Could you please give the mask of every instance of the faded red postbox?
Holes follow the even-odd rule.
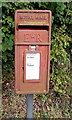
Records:
[[[15,90],[17,94],[37,94],[44,93],[48,92],[49,88],[49,79],[50,61],[50,47],[51,29],[51,11],[49,10],[16,10],[15,17]]]

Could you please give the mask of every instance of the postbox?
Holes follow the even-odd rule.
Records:
[[[49,88],[49,82],[50,76],[49,78],[50,68],[50,47],[51,29],[51,11],[49,10],[16,10],[15,15],[15,90],[17,94],[37,94],[44,93],[48,92]]]

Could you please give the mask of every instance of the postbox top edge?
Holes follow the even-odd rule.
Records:
[[[40,12],[43,13],[41,12],[46,13],[50,13],[51,14],[52,13],[51,10],[16,10],[15,13],[22,12],[36,12],[36,13]]]

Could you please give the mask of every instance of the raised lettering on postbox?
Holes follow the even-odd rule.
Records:
[[[34,33],[30,34],[30,33],[27,34],[28,33],[24,34],[24,42],[30,42],[28,41],[33,42],[42,42],[41,37],[41,35],[39,34],[32,34]]]

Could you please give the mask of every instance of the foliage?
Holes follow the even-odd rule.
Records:
[[[4,90],[3,97],[4,101],[3,102],[4,106],[3,114],[4,118],[8,116],[9,119],[9,115],[18,118],[16,117],[20,117],[24,116],[24,108],[22,107],[25,102],[23,96],[22,96],[15,94],[14,89],[14,45],[14,20],[15,10],[20,9],[36,9],[41,10],[39,9],[46,10],[50,9],[52,12],[52,26],[51,45],[51,51],[50,78],[50,84],[51,92],[52,93],[48,94],[35,95],[35,101],[34,105],[37,111],[36,112],[37,118],[43,117],[44,118],[50,117],[53,118],[65,117],[70,118],[70,104],[69,100],[71,85],[70,85],[72,77],[71,74],[71,70],[70,72],[72,62],[71,53],[72,52],[71,47],[71,25],[72,21],[71,16],[72,18],[72,13],[71,9],[72,5],[71,2],[66,3],[60,2],[16,2],[9,2],[5,3],[6,2],[2,3],[2,47],[3,57],[2,55],[3,61],[3,87],[4,85],[3,90]],[[42,112],[39,110],[42,109]],[[9,104],[8,105],[8,106],[5,105]],[[17,106],[21,105],[20,106],[20,107]],[[64,99],[63,97],[64,95]],[[23,100],[23,104],[22,102]]]
[[[52,40],[52,45],[51,56],[52,54],[51,58],[52,64],[52,68],[51,81],[54,86],[54,90],[58,92],[63,93],[63,94],[67,92],[70,80],[70,67],[69,69],[70,65],[70,57],[68,53],[67,54],[67,49],[69,45],[69,43],[71,40],[71,39],[65,32],[66,28],[64,24],[63,26],[59,28],[59,29],[56,33]]]
[[[3,41],[2,45],[3,45],[2,49],[3,53],[3,67],[5,70],[8,66],[9,67],[13,68],[14,66],[14,18],[15,10],[18,9],[41,9],[45,10],[46,9],[50,9],[52,12],[52,32],[51,49],[51,84],[54,85],[54,90],[61,93],[66,93],[67,86],[69,85],[70,77],[70,71],[69,73],[70,67],[70,56],[69,51],[71,54],[71,45],[70,47],[71,39],[71,29],[70,24],[71,26],[72,19],[69,19],[72,17],[71,4],[69,3],[59,3],[55,2],[51,3],[47,2],[33,2],[29,3],[25,2],[23,3],[12,2],[8,3],[4,3],[2,4],[3,12],[3,16],[2,25],[3,23],[2,29],[3,33],[2,34]]]
[[[20,9],[36,9],[41,10],[39,9],[46,10],[50,9],[52,12],[52,26],[51,43],[51,56],[50,73],[50,84],[51,88],[55,93],[55,94],[59,96],[62,95],[70,95],[70,91],[71,85],[70,85],[72,77],[71,73],[72,57],[71,59],[72,51],[71,45],[72,43],[71,38],[72,18],[72,12],[71,10],[72,6],[71,2],[65,2],[67,3],[59,2],[19,2],[3,2],[2,5],[2,25],[2,43],[3,61],[3,68],[4,82],[6,82],[8,74],[14,72],[14,20],[15,10]],[[47,95],[42,94],[41,97],[42,101],[48,100],[47,99]],[[45,111],[43,114],[43,117],[47,117],[47,113]],[[54,107],[52,105],[52,110],[55,115],[56,110],[54,113]],[[38,118],[39,118],[41,114],[40,115],[40,111],[38,114]],[[67,116],[66,112],[65,111],[65,116]],[[66,109],[69,110],[69,109],[70,108]],[[68,114],[68,111],[67,112]]]

